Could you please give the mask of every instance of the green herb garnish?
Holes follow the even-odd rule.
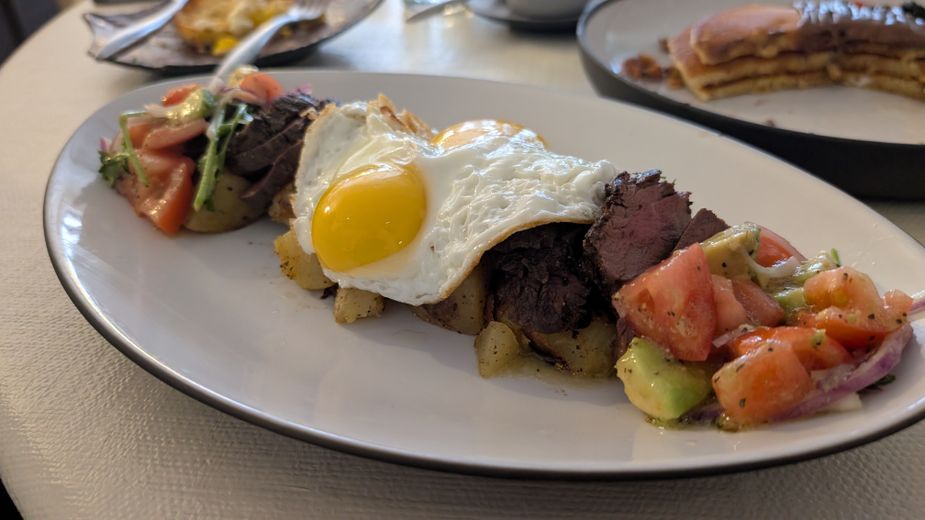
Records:
[[[114,186],[117,179],[128,172],[128,156],[125,152],[117,153],[108,153],[101,150],[99,153],[101,165],[99,169],[100,174],[110,187]]]
[[[206,150],[199,160],[197,165],[200,175],[193,204],[194,211],[198,211],[204,206],[211,208],[212,197],[217,177],[220,173],[224,166],[225,158],[231,135],[240,123],[248,121],[247,106],[244,104],[238,104],[229,121],[225,123],[226,113],[225,107],[219,107],[215,111],[207,132],[209,140]]]
[[[138,157],[131,139],[128,128],[128,119],[136,117],[146,116],[149,114],[144,111],[132,111],[122,113],[119,118],[119,124],[122,136],[122,147],[128,163],[134,171],[136,175],[143,185],[148,186],[149,182],[145,171]]]

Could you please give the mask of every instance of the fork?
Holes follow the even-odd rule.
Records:
[[[263,23],[249,35],[238,43],[217,68],[214,77],[224,80],[239,66],[252,63],[273,36],[283,27],[289,24],[304,21],[314,20],[323,17],[331,0],[297,0],[296,4],[287,11]]]
[[[165,25],[184,7],[188,0],[170,0],[165,2],[157,9],[150,14],[128,25],[117,30],[104,41],[98,43],[99,47],[95,54],[95,59],[99,61],[107,59],[128,47],[134,45]]]

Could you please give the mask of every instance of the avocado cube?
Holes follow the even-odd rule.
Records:
[[[628,349],[616,364],[616,374],[623,383],[625,392],[632,404],[653,418],[663,420],[674,420],[704,401],[712,392],[710,374],[701,366],[687,365],[673,358],[667,351],[657,344],[645,338],[636,337],[632,340]]]

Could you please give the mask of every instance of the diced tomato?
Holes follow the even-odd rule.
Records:
[[[804,283],[804,294],[806,301],[813,309],[817,311],[830,307],[838,307],[856,309],[863,311],[873,312],[882,309],[883,302],[872,280],[865,274],[851,267],[846,266],[835,269],[821,272],[810,278]]]
[[[617,312],[631,324],[637,333],[648,337],[669,349],[676,358],[688,361],[704,361],[710,353],[717,320],[716,306],[713,291],[713,282],[705,254],[699,244],[694,244],[685,249],[674,253],[670,258],[651,268],[623,287],[613,296],[613,304]]]
[[[163,125],[165,123],[158,121],[132,122],[130,121],[128,126],[129,136],[135,148],[141,148],[148,134],[153,130]]]
[[[204,133],[208,127],[208,123],[202,118],[179,125],[173,125],[165,124],[152,129],[148,133],[144,139],[143,148],[155,150],[166,148],[182,144]]]
[[[201,88],[198,84],[186,84],[174,88],[168,91],[162,99],[162,106],[170,106],[178,104],[185,100],[190,94]]]
[[[785,412],[800,403],[814,387],[809,373],[794,350],[785,345],[774,344],[761,347],[724,365],[713,377],[713,387],[717,397],[727,416],[739,425],[747,425],[765,422]]]
[[[913,304],[913,299],[905,293],[899,290],[890,290],[884,294],[883,298],[884,304],[888,316],[894,319],[902,319],[906,318],[907,314],[910,310]]]
[[[734,356],[738,357],[760,349],[765,346],[788,348],[792,349],[806,369],[810,371],[832,368],[845,363],[850,363],[853,358],[843,346],[832,338],[826,335],[824,331],[805,327],[761,327],[731,341],[729,347]]]
[[[160,230],[169,235],[175,235],[183,224],[190,210],[193,196],[192,176],[195,169],[195,163],[187,157],[141,150],[137,153],[148,178],[148,186],[143,185],[134,174],[121,177],[116,187],[120,194],[128,198],[139,215],[147,217]]]
[[[785,316],[784,310],[776,300],[765,292],[756,284],[749,279],[732,279],[732,287],[736,298],[743,307],[749,323],[758,325],[773,326],[780,324]]]
[[[284,89],[278,81],[270,75],[259,72],[254,72],[244,77],[240,84],[240,88],[253,94],[265,104],[271,102],[285,93]]]
[[[906,322],[906,314],[911,306],[911,298],[900,291],[890,291],[885,298],[881,298],[873,282],[867,275],[848,266],[816,274],[804,284],[804,294],[807,302],[816,313],[811,319],[805,315],[800,318],[802,323],[812,322],[813,326],[825,329],[829,335],[841,342],[846,348],[853,349],[875,346],[889,333],[897,329]]]
[[[767,267],[771,266],[780,261],[785,260],[791,257],[795,257],[800,261],[806,260],[804,256],[784,238],[765,227],[759,225],[760,229],[759,242],[755,257],[756,261],[761,265]]]
[[[827,334],[841,342],[847,348],[852,349],[876,346],[890,332],[900,327],[905,322],[898,318],[891,323],[882,310],[871,312],[835,307],[829,307],[815,314],[813,320],[816,327],[826,330]]]
[[[713,281],[713,285],[714,299],[716,306],[717,317],[715,335],[718,336],[734,329],[747,321],[747,315],[746,310],[743,306],[736,298],[733,288],[733,281],[717,275],[712,275]]]

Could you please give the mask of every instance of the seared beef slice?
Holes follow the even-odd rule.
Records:
[[[301,143],[310,120],[309,115],[322,109],[329,101],[316,99],[309,95],[299,92],[292,92],[277,99],[268,107],[262,109],[255,114],[252,121],[243,129],[235,134],[229,143],[228,158],[228,166],[234,173],[248,177],[259,177],[294,144]]]
[[[505,319],[517,324],[526,330],[547,333],[578,329],[587,325],[590,315],[589,305],[592,294],[592,282],[582,275],[579,265],[581,257],[581,243],[588,226],[573,224],[550,224],[517,233],[491,250],[485,259],[493,268],[489,308],[492,319]]]
[[[678,250],[683,249],[697,242],[701,242],[728,228],[729,227],[727,223],[710,210],[702,208],[694,215],[689,224],[682,234],[674,249]]]
[[[651,170],[646,172],[635,174],[622,173],[607,187],[606,198],[601,216],[591,227],[584,238],[585,253],[596,271],[603,289],[610,293],[668,256],[691,221],[689,193],[675,191],[674,184],[661,180],[661,171]]]

